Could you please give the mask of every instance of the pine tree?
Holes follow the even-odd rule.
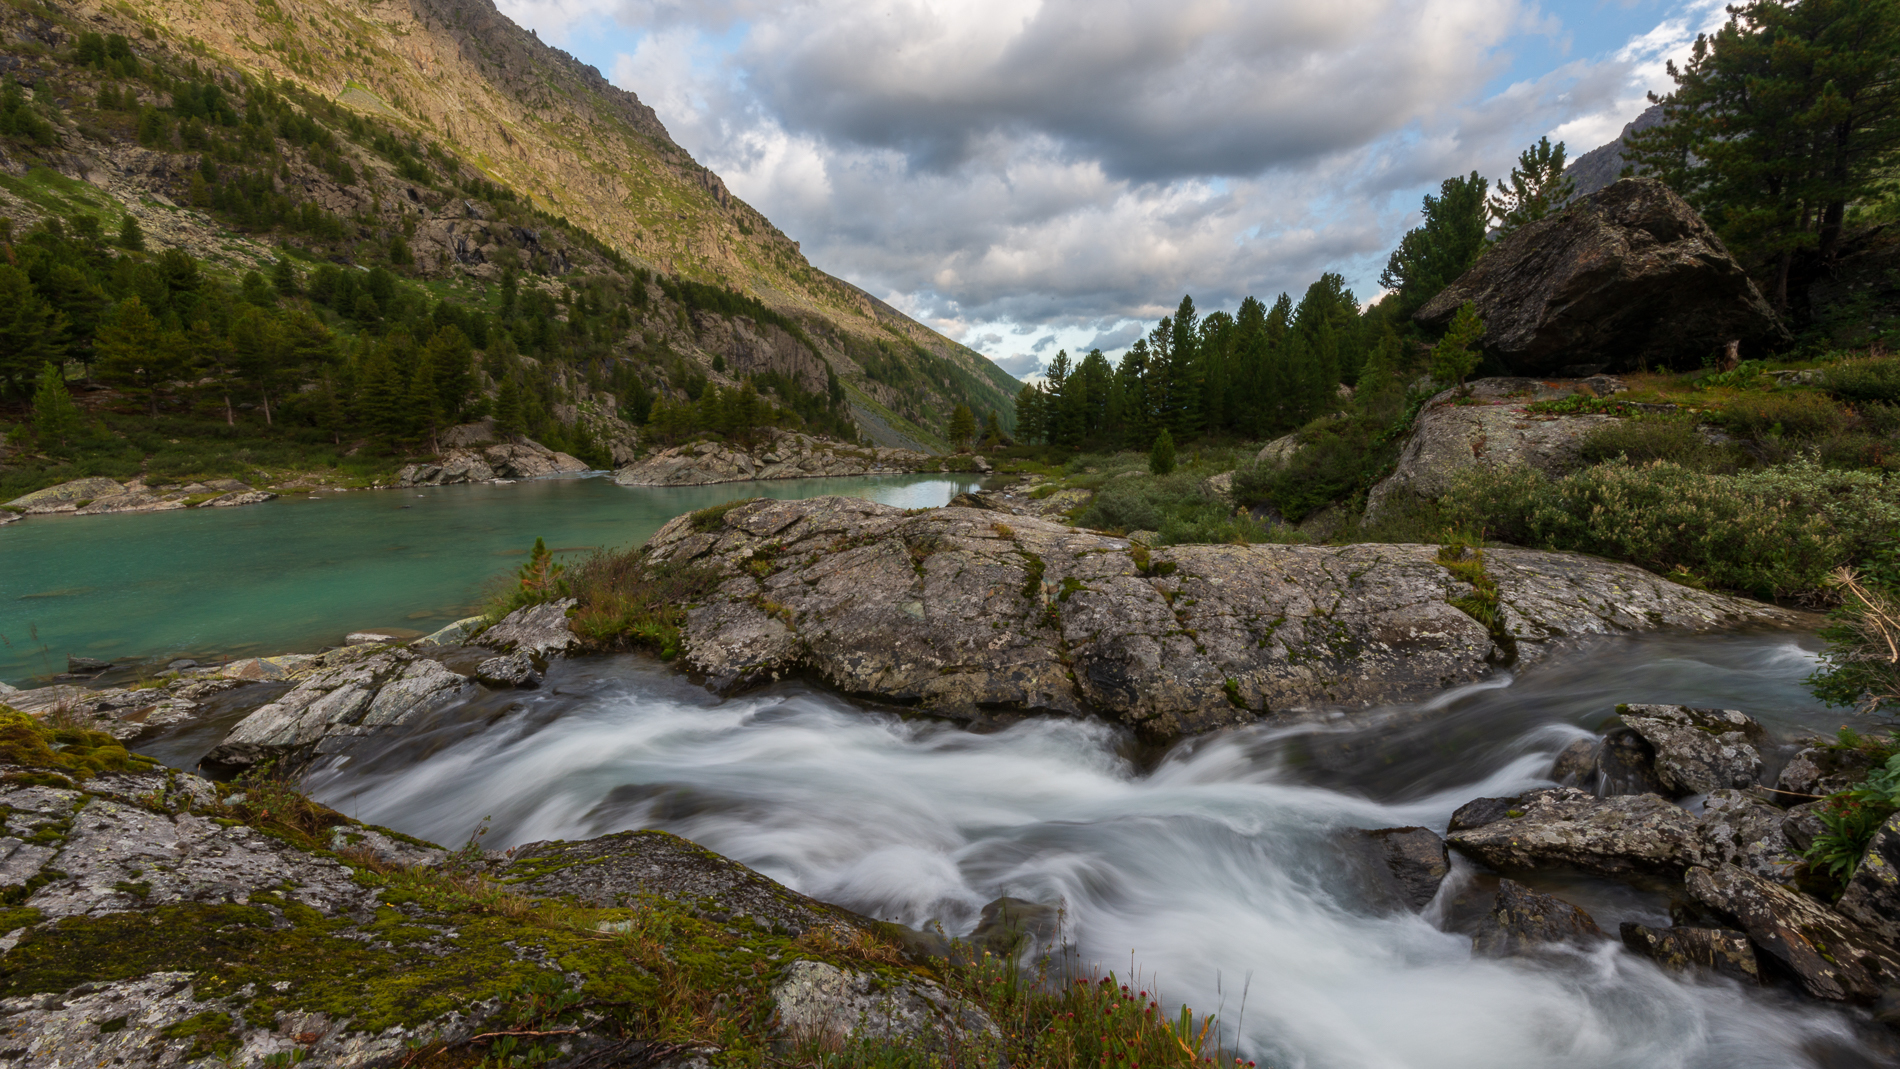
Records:
[[[1400,291],[1402,313],[1408,316],[1474,265],[1485,245],[1488,182],[1474,171],[1467,177],[1444,180],[1438,196],[1426,195],[1423,201],[1424,218],[1420,226],[1406,233],[1390,258],[1379,282],[1383,287]]]
[[[993,409],[988,411],[984,423],[981,441],[985,448],[994,449],[1004,444],[1004,437],[998,413]]]
[[[1015,423],[1018,439],[1028,444],[1036,444],[1044,441],[1046,434],[1045,419],[1045,395],[1036,383],[1024,383],[1015,399]]]
[[[128,212],[122,219],[117,240],[117,244],[124,249],[132,251],[142,251],[145,247],[145,240],[142,228],[135,216]]]
[[[426,348],[412,371],[405,397],[405,406],[408,425],[413,434],[427,442],[431,453],[440,453],[437,436],[442,427],[444,419],[432,355]]]
[[[1465,302],[1457,310],[1445,335],[1432,350],[1431,371],[1435,379],[1445,382],[1454,382],[1462,388],[1465,379],[1481,362],[1481,353],[1475,346],[1485,331],[1485,325],[1472,302]]]
[[[371,348],[360,370],[357,394],[357,406],[366,430],[390,443],[409,437],[411,424],[406,407],[407,383],[391,359],[390,346],[385,343]]]
[[[1174,471],[1176,464],[1175,447],[1173,439],[1168,429],[1163,427],[1152,444],[1149,457],[1149,467],[1151,474],[1158,476],[1167,475]]]
[[[292,298],[300,291],[296,271],[288,259],[280,257],[273,265],[271,272],[271,286],[281,298]]]
[[[524,407],[520,387],[513,374],[504,372],[499,383],[494,416],[497,429],[505,436],[511,438],[518,437],[526,428]],[[661,422],[662,404],[655,404],[651,418],[656,422]],[[669,410],[676,406],[666,403],[665,408]]]
[[[462,330],[453,323],[438,329],[425,348],[426,356],[432,364],[441,418],[448,423],[459,421],[466,410],[474,390],[473,346]]]
[[[157,399],[162,385],[186,371],[182,346],[161,335],[159,323],[145,307],[139,297],[133,296],[122,301],[98,332],[95,342],[98,372],[105,380],[145,400],[150,415],[157,416]]]
[[[1184,295],[1174,316],[1162,321],[1169,324],[1167,339],[1168,425],[1176,437],[1186,441],[1199,434],[1203,426],[1202,389],[1199,354],[1198,316],[1191,296]]]
[[[64,349],[62,338],[66,325],[65,317],[39,297],[26,273],[9,264],[0,264],[0,385],[23,399],[29,395],[32,383],[45,363],[63,359]]]
[[[64,448],[76,442],[83,430],[83,419],[66,386],[63,373],[54,365],[48,362],[43,367],[33,399],[33,426],[42,448]]]
[[[976,430],[973,414],[967,404],[959,403],[954,407],[949,423],[948,432],[952,445],[960,452],[968,450]]]
[[[1501,240],[1520,227],[1543,218],[1569,201],[1575,194],[1575,180],[1564,174],[1566,147],[1562,141],[1553,146],[1546,135],[1538,143],[1523,151],[1508,180],[1498,181],[1496,194],[1489,201],[1489,212],[1497,224],[1495,240]]]

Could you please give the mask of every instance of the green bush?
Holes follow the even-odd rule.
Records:
[[[1808,460],[1782,469],[1728,476],[1698,472],[1664,460],[1638,465],[1620,461],[1602,464],[1553,481],[1528,468],[1461,472],[1439,504],[1449,522],[1516,544],[1584,552],[1633,563],[1657,572],[1768,597],[1817,588],[1829,570],[1848,560],[1871,528],[1895,512],[1892,488],[1873,475],[1878,493],[1856,492],[1848,487],[1863,473],[1825,471]]]
[[[1234,482],[1234,499],[1245,505],[1268,504],[1289,522],[1297,523],[1327,505],[1368,489],[1389,471],[1396,452],[1396,440],[1387,442],[1367,437],[1360,426],[1346,424],[1324,432],[1298,450],[1285,464],[1258,465],[1237,471]]]
[[[1740,397],[1727,403],[1716,418],[1722,426],[1741,436],[1755,438],[1776,435],[1790,439],[1805,440],[1828,437],[1846,429],[1850,419],[1849,413],[1824,394],[1803,391],[1770,393]]]
[[[1823,375],[1823,387],[1841,400],[1867,403],[1900,404],[1900,357],[1872,357],[1843,360],[1827,368]]]
[[[1581,442],[1580,455],[1586,462],[1595,463],[1622,457],[1637,465],[1658,460],[1667,460],[1692,469],[1704,471],[1735,467],[1732,452],[1710,443],[1691,420],[1671,417],[1636,417],[1607,423],[1589,432]]]

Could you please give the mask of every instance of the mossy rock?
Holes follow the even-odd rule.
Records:
[[[153,759],[130,752],[109,734],[72,727],[53,727],[11,707],[0,705],[0,763],[35,769],[55,770],[81,781],[101,771],[146,771],[158,765]],[[58,786],[63,784],[49,781],[39,785]]]

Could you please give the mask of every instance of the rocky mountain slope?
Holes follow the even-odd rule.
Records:
[[[406,273],[435,286],[487,295],[507,266],[521,265],[524,286],[555,290],[585,279],[612,278],[637,289],[636,271],[661,282],[651,308],[620,325],[629,351],[678,354],[715,383],[770,370],[824,391],[834,375],[861,428],[884,444],[932,447],[956,403],[1009,419],[1016,382],[986,359],[808,263],[792,241],[671,140],[650,107],[476,0],[347,5],[321,0],[160,4],[48,4],[0,9],[0,71],[32,93],[27,105],[51,130],[39,143],[0,139],[0,210],[22,230],[40,216],[89,206],[109,223],[128,212],[139,217],[158,248],[177,245],[228,260],[235,271],[268,265],[278,245],[312,247],[322,258],[365,268],[399,228],[411,251]],[[234,226],[213,174],[230,162],[217,134],[249,118],[248,99],[259,86],[274,89],[291,105],[278,121],[272,193],[342,221],[320,236],[283,223]],[[177,90],[216,86],[225,104],[205,111]],[[113,56],[87,54],[91,34],[115,43]],[[47,188],[60,175],[91,188]],[[682,295],[666,281],[712,288]]]

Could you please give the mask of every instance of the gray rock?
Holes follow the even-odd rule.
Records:
[[[412,464],[405,467],[398,473],[397,485],[403,487],[450,485],[490,482],[496,478],[496,473],[480,455],[464,450],[456,450],[448,453],[437,463]]]
[[[68,663],[67,670],[69,674],[95,674],[109,670],[112,666],[112,662],[83,656],[69,654],[67,658]]]
[[[1663,705],[1621,705],[1617,711],[1624,724],[1642,736],[1655,749],[1655,773],[1666,789],[1678,795],[1699,794],[1726,788],[1743,788],[1758,784],[1764,764],[1757,747],[1766,741],[1766,733],[1756,721],[1735,710],[1706,709]]]
[[[924,454],[897,449],[872,449],[780,430],[748,451],[737,444],[704,442],[667,449],[619,468],[613,478],[622,485],[703,485],[735,481],[866,474],[879,471],[906,471],[922,469],[934,459]],[[979,472],[991,470],[987,461],[980,457],[974,459]]]
[[[1371,830],[1349,829],[1336,836],[1363,891],[1372,904],[1383,908],[1418,912],[1430,904],[1449,871],[1449,855],[1442,838],[1422,826]]]
[[[1632,952],[1650,959],[1669,971],[1686,972],[1695,969],[1709,970],[1747,984],[1761,984],[1760,968],[1753,947],[1744,933],[1729,929],[1678,927],[1665,929],[1646,926],[1636,922],[1625,922],[1620,927],[1619,935],[1624,945]]]
[[[1885,822],[1872,838],[1836,907],[1841,912],[1887,940],[1900,943],[1900,813]]]
[[[89,477],[63,483],[26,494],[5,503],[8,507],[29,515],[46,513],[75,511],[81,502],[123,494],[125,488],[115,480],[103,477]]]
[[[140,512],[175,510],[187,507],[182,500],[168,499],[149,493],[128,490],[118,494],[97,498],[75,510],[75,515],[85,516]]]
[[[1873,766],[1872,756],[1862,750],[1830,745],[1821,745],[1802,749],[1785,765],[1777,781],[1777,790],[1799,799],[1811,799],[1823,797],[1849,789],[1864,779]]]
[[[1598,778],[1595,791],[1603,796],[1643,794],[1671,795],[1675,793],[1663,784],[1655,769],[1656,750],[1643,736],[1627,726],[1615,725],[1606,732],[1598,757]]]
[[[243,768],[275,757],[295,762],[381,728],[405,723],[473,694],[473,682],[433,660],[423,659],[402,649],[380,650],[375,647],[355,647],[337,654],[366,649],[369,655],[320,668],[275,701],[257,709],[241,720],[206,758],[215,763]]]
[[[227,493],[203,503],[200,507],[209,507],[213,508],[232,507],[256,504],[276,499],[279,495],[270,491],[256,490],[247,490]]]
[[[894,980],[817,961],[799,960],[787,965],[772,993],[777,1009],[776,1026],[778,1033],[795,1042],[816,1042],[833,1045],[851,1041],[891,1042],[941,1052],[980,1036],[1000,1041],[1001,1033],[980,1007],[951,996],[936,984],[925,980]]]
[[[1815,839],[1825,832],[1826,828],[1821,819],[1820,812],[1827,804],[1823,801],[1813,801],[1790,807],[1785,813],[1782,823],[1782,833],[1790,848],[1797,855],[1805,854]]]
[[[542,680],[527,652],[518,651],[486,659],[477,665],[473,674],[478,681],[492,687],[502,688],[535,686]]]
[[[551,654],[565,651],[579,644],[579,639],[567,626],[567,613],[577,602],[571,598],[525,607],[511,613],[476,639],[477,643],[494,649],[519,651],[543,661]]]
[[[552,841],[531,843],[515,848],[496,874],[523,894],[552,898],[571,897],[584,904],[608,909],[636,905],[644,896],[656,896],[687,903],[718,902],[718,921],[754,923],[796,937],[818,927],[839,930],[876,927],[861,916],[792,891],[742,865],[671,834],[655,831],[628,831],[579,842]]]
[[[1599,771],[1600,756],[1603,740],[1596,737],[1586,737],[1573,740],[1558,754],[1547,776],[1560,785],[1595,791]]]
[[[480,629],[486,618],[478,615],[460,619],[412,643],[413,646],[457,646],[463,644]]]
[[[406,636],[398,630],[392,629],[357,630],[344,636],[344,645],[386,645],[403,641]]]
[[[1014,520],[1001,532],[993,512],[948,507],[917,514],[851,497],[752,502],[729,509],[706,531],[691,516],[673,520],[646,544],[648,567],[691,564],[715,569],[726,582],[686,615],[681,660],[722,690],[805,670],[844,690],[953,716],[982,717],[990,710],[1103,711],[1153,738],[1167,739],[1254,720],[1264,713],[1335,704],[1359,705],[1409,699],[1486,677],[1501,654],[1486,628],[1448,603],[1468,588],[1445,571],[1433,546],[1196,545],[1150,549],[1145,568],[1127,541],[1032,518]],[[1487,551],[1487,568],[1499,587],[1503,621],[1522,664],[1536,661],[1550,639],[1666,627],[1711,630],[1751,623],[1799,623],[1806,618],[1776,608],[1690,590],[1636,569],[1573,555],[1499,548]],[[760,575],[753,554],[767,547],[772,569]]]
[[[1302,446],[1297,432],[1270,441],[1258,452],[1256,459],[1257,464],[1278,466],[1287,463]]]
[[[1701,856],[1705,864],[1733,864],[1758,876],[1783,884],[1792,884],[1806,866],[1783,832],[1787,816],[1783,810],[1734,789],[1720,789],[1708,794],[1699,828],[1702,845]]]
[[[1620,878],[1644,875],[1676,876],[1699,859],[1702,847],[1697,818],[1657,795],[1636,795],[1599,798],[1583,790],[1559,787],[1533,791],[1511,800],[1483,799],[1458,811],[1447,839],[1451,846],[1494,868],[1506,871],[1565,866]],[[1499,801],[1511,803],[1500,811]]]
[[[1434,397],[1420,410],[1393,473],[1374,486],[1368,496],[1364,522],[1377,522],[1402,501],[1437,498],[1451,488],[1455,473],[1472,468],[1526,467],[1556,477],[1582,466],[1581,448],[1586,435],[1616,418],[1604,415],[1539,416],[1525,410],[1530,403],[1591,391],[1579,381],[1547,382],[1533,379],[1493,378],[1470,382],[1468,393],[1448,389]]]
[[[1061,913],[1059,907],[1003,896],[983,906],[978,923],[966,941],[974,947],[1007,959],[1032,957],[1041,950],[1051,947],[1060,939]]]
[[[1500,880],[1494,910],[1482,920],[1473,938],[1473,952],[1485,956],[1502,957],[1549,949],[1559,945],[1587,946],[1606,937],[1586,911],[1553,896],[1538,893],[1510,879]]]
[[[552,450],[531,440],[523,438],[512,442],[493,445],[484,450],[482,460],[499,476],[514,479],[536,478],[557,474],[583,472],[589,470],[585,463],[569,455]]]
[[[8,508],[0,507],[0,527],[26,519],[26,513],[19,511],[14,511]]]
[[[1752,354],[1790,340],[1790,334],[1746,273],[1703,220],[1681,198],[1658,180],[1623,179],[1507,236],[1488,251],[1474,267],[1426,303],[1414,316],[1421,324],[1444,325],[1466,301],[1475,304],[1486,325],[1485,350],[1520,375],[1550,375],[1575,365],[1593,365],[1616,371],[1653,366],[1691,366],[1733,339]]]
[[[1685,882],[1691,896],[1746,932],[1758,950],[1794,976],[1809,994],[1819,998],[1867,1003],[1879,998],[1885,987],[1900,981],[1900,954],[1889,944],[1849,918],[1804,895],[1732,865],[1689,868]]]

